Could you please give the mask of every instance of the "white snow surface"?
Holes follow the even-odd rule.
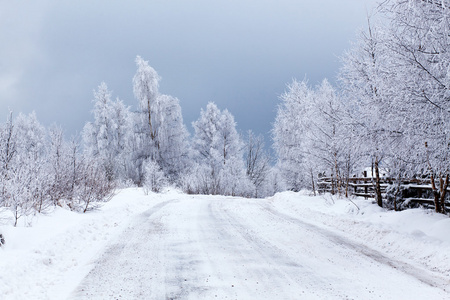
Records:
[[[0,250],[0,299],[450,299],[450,218],[427,210],[415,209],[399,212],[382,210],[369,200],[357,199],[340,199],[329,195],[312,197],[305,193],[284,192],[267,199],[250,199],[216,196],[185,195],[174,190],[146,196],[141,189],[132,188],[122,190],[109,202],[97,210],[82,214],[59,208],[48,214],[36,217],[30,227],[0,226],[0,230],[7,242]]]

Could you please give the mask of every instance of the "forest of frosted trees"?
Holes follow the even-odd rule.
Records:
[[[450,110],[450,56],[449,52],[450,2],[434,0],[391,0],[382,2],[376,13],[376,23],[369,21],[368,29],[361,33],[351,49],[344,53],[336,87],[325,79],[316,86],[311,86],[307,80],[290,82],[281,97],[271,133],[276,160],[270,158],[263,138],[250,131],[245,134],[238,132],[233,114],[211,102],[200,111],[199,117],[192,125],[192,136],[183,121],[181,106],[177,98],[159,93],[159,75],[142,57],[136,57],[136,72],[132,80],[137,110],[132,110],[119,99],[114,100],[106,83],[102,83],[94,90],[92,120],[85,125],[81,136],[66,140],[62,127],[54,126],[47,128],[41,125],[34,113],[27,115],[10,113],[6,122],[0,125],[0,207],[12,212],[16,223],[19,218],[35,214],[57,205],[84,212],[109,199],[117,187],[142,186],[146,192],[158,192],[169,186],[177,187],[187,193],[257,197],[265,197],[284,190],[298,191],[305,188],[315,191],[320,176],[333,178],[332,192],[347,196],[349,179],[366,167],[373,166],[376,201],[382,206],[379,176],[380,167],[388,170],[395,183],[407,178],[429,178],[437,212],[445,213],[444,202],[449,181]]]
[[[369,20],[369,29],[360,34],[356,43],[342,58],[342,65],[338,78],[339,88],[334,88],[325,80],[316,87],[309,86],[307,81],[293,81],[282,96],[273,131],[275,148],[278,158],[278,164],[289,189],[299,190],[305,186],[311,188],[317,183],[318,173],[332,177],[333,192],[344,194],[348,191],[349,177],[368,166],[372,166],[374,173],[375,196],[378,204],[396,207],[396,203],[383,203],[380,186],[380,168],[388,169],[392,181],[391,194],[400,195],[401,181],[406,178],[427,178],[431,184],[431,192],[436,212],[445,213],[445,202],[449,182],[450,118],[450,52],[450,2],[437,0],[389,0],[379,5],[376,15],[376,25]]]

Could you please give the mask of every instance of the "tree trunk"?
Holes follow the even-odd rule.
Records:
[[[340,176],[338,167],[337,158],[337,153],[334,153],[334,163],[336,182],[337,192],[340,196],[341,192],[341,187]]]
[[[152,140],[154,140],[155,136],[153,132],[152,124],[151,119],[151,114],[150,103],[150,99],[147,99],[148,111],[148,122],[150,129],[150,135]]]
[[[444,215],[446,212],[445,201],[447,190],[449,183],[449,174],[446,174],[445,178],[445,182],[444,180],[442,176],[441,175],[440,182],[440,205],[441,211]]]
[[[438,214],[439,213],[441,212],[440,201],[440,194],[436,187],[434,175],[432,173],[430,176],[431,185],[434,198],[435,210]]]
[[[91,195],[90,195],[92,192],[91,190],[89,195],[90,196],[86,197],[86,204],[84,208],[83,213],[86,213],[88,209],[88,207],[91,201],[91,197],[90,199]]]
[[[345,197],[348,198],[349,181],[350,175],[350,158],[350,154],[349,154],[347,159],[346,166],[345,183]]]
[[[345,193],[345,197],[348,198],[348,192],[349,182],[349,178],[346,179]]]
[[[333,173],[333,168],[331,168],[331,194],[334,195],[335,193],[335,184],[336,184],[334,179],[335,177],[335,175]]]
[[[17,227],[19,217],[20,217],[19,213],[19,209],[17,204],[14,204],[15,207],[13,208],[15,209],[14,212],[14,227]]]
[[[313,173],[312,169],[310,169],[310,174],[312,182],[312,187],[314,195],[315,196],[316,196],[315,185]]]
[[[383,207],[381,192],[380,180],[379,173],[379,165],[378,156],[377,158],[376,156],[374,165],[375,171],[375,178],[376,176],[375,185],[375,194],[378,206]]]
[[[397,204],[397,200],[398,200],[401,189],[401,180],[400,175],[399,175],[396,180],[395,185],[396,183],[396,189],[394,195],[394,211],[397,211],[398,209]]]

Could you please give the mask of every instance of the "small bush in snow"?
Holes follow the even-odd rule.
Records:
[[[150,159],[145,161],[143,166],[144,170],[144,181],[143,188],[144,186],[144,191],[147,195],[150,191],[155,192],[160,192],[163,187],[167,185],[167,181],[163,171],[158,164],[158,163]]]
[[[75,196],[71,204],[71,209],[85,212],[96,207],[100,201],[101,202],[109,201],[114,194],[115,188],[115,183],[107,179],[107,176],[101,167],[92,160],[87,159],[82,162],[79,171],[79,176],[74,191]]]

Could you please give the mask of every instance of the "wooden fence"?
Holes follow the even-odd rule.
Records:
[[[406,179],[401,181],[400,186],[401,191],[397,197],[398,204],[404,207],[410,207],[421,206],[434,209],[435,208],[431,184],[429,179]],[[339,188],[341,194],[345,194],[347,189],[348,194],[361,197],[375,199],[375,178],[367,177],[353,177],[348,179],[348,187],[346,181],[343,182]],[[392,194],[387,193],[387,188],[394,188],[395,185],[398,185],[393,178],[380,178],[380,184],[383,200],[391,200]],[[333,183],[333,179],[329,177],[323,177],[318,179],[318,193],[331,192],[333,184],[336,193],[336,183]],[[445,202],[447,211],[450,211],[450,186],[447,190],[447,198]]]

